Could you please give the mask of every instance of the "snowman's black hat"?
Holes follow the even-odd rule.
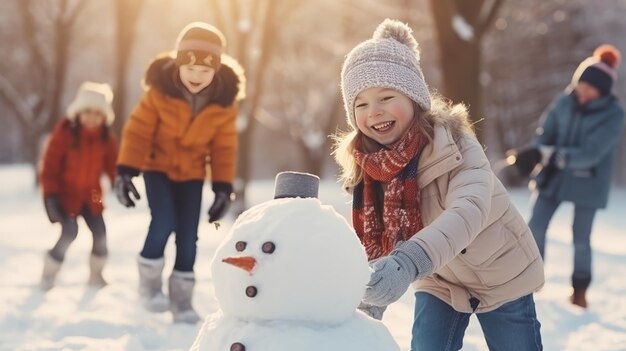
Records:
[[[275,190],[274,199],[287,198],[294,198],[298,197],[305,198],[318,198],[319,182],[320,178],[313,174],[290,171],[286,171],[284,172],[278,173],[275,179]]]

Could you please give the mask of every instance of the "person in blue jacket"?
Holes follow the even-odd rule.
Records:
[[[537,131],[533,144],[540,150],[542,168],[533,181],[535,182],[536,198],[529,224],[542,255],[545,259],[546,232],[550,221],[561,202],[572,202],[575,208],[573,225],[574,267],[572,277],[573,293],[570,297],[570,302],[583,308],[587,308],[586,293],[592,278],[592,256],[590,239],[594,217],[597,209],[605,208],[607,204],[615,153],[624,124],[624,110],[618,99],[611,91],[613,83],[617,77],[616,71],[621,59],[619,51],[611,45],[605,44],[600,46],[594,51],[593,56],[586,59],[579,65],[568,88],[555,99],[543,115],[541,127]]]

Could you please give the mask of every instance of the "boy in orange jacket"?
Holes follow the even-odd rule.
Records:
[[[194,22],[184,28],[178,37],[175,53],[158,57],[150,64],[145,77],[147,90],[133,111],[123,131],[115,185],[118,200],[127,207],[135,206],[131,194],[138,200],[139,195],[131,180],[142,172],[152,217],[145,242],[138,258],[140,281],[139,291],[145,307],[154,312],[172,311],[175,322],[196,323],[200,318],[191,305],[192,293],[195,283],[193,268],[196,256],[196,245],[203,185],[206,174],[206,165],[210,164],[214,201],[209,211],[209,222],[217,221],[225,214],[230,203],[235,171],[237,144],[236,118],[238,109],[237,102],[243,95],[243,75],[237,62],[223,53],[225,38],[219,30],[205,23]],[[162,293],[162,272],[164,264],[164,252],[169,236],[174,231],[176,238],[176,255],[174,269],[169,279],[169,299]]]

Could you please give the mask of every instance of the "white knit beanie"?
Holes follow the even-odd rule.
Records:
[[[66,111],[68,119],[74,120],[82,110],[89,108],[95,109],[101,111],[106,117],[106,124],[110,126],[114,120],[114,112],[111,105],[113,98],[113,93],[111,88],[108,84],[87,81],[82,83],[73,101],[69,105]]]
[[[342,68],[341,77],[341,86],[344,104],[349,124],[355,129],[354,101],[361,91],[374,87],[395,89],[407,96],[418,104],[424,111],[429,111],[431,107],[431,98],[420,67],[420,57],[418,44],[412,34],[411,27],[397,20],[385,19],[376,29],[372,38],[359,44],[347,55]]]

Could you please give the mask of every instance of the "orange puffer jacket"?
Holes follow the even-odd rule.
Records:
[[[104,172],[112,182],[115,176],[115,164],[117,157],[117,148],[115,139],[110,132],[107,139],[103,141],[102,130],[88,131],[79,128],[77,134],[71,121],[63,119],[54,128],[44,152],[40,169],[40,178],[44,197],[55,195],[59,196],[62,206],[66,213],[72,216],[79,215],[84,205],[87,205],[93,214],[101,214],[104,209],[100,179]]]
[[[208,89],[215,90],[209,101],[193,116],[189,102],[185,99],[176,83],[177,69],[172,58],[167,57],[154,60],[148,69],[145,81],[149,87],[134,110],[124,128],[118,161],[118,165],[128,166],[142,171],[159,171],[167,174],[169,179],[175,181],[200,180],[206,178],[206,167],[209,163],[212,182],[233,183],[235,176],[237,141],[236,119],[238,111],[236,100],[239,83],[242,79],[231,67],[223,64]]]

